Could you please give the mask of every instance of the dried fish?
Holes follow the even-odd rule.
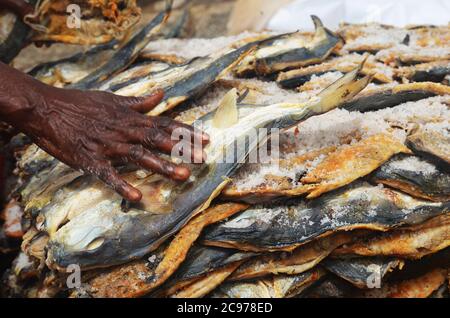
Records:
[[[342,108],[352,111],[357,109],[362,112],[372,111],[395,106],[411,101],[415,101],[434,96],[450,94],[450,87],[445,85],[429,82],[424,82],[420,83],[401,84],[391,87],[390,86],[384,87],[382,86],[367,90],[354,99],[343,105]]]
[[[299,198],[280,206],[257,206],[250,208],[227,221],[208,227],[203,238],[206,245],[229,247],[252,251],[283,250],[291,251],[298,246],[320,237],[342,230],[366,229],[384,231],[403,225],[409,225],[421,223],[434,216],[443,215],[449,211],[449,202],[433,202],[418,200],[400,192],[389,189],[357,182],[345,188],[322,196],[315,200],[309,201]]]
[[[76,1],[77,9],[72,9],[72,12],[80,15],[79,27],[74,27],[67,22],[67,10],[71,8],[72,1],[66,0],[44,0],[38,2],[38,5],[34,13],[25,17],[25,21],[36,31],[33,37],[34,41],[60,42],[74,44],[99,44],[108,42],[115,38],[124,38],[131,27],[138,22],[141,15],[141,11],[137,5],[135,0],[113,0],[108,2],[95,0],[93,1]]]
[[[60,87],[65,86],[80,89],[90,89],[97,88],[101,82],[105,80],[112,75],[121,71],[131,64],[137,57],[140,51],[146,46],[162,24],[165,22],[171,11],[171,7],[169,5],[165,11],[160,13],[153,19],[141,30],[132,37],[128,42],[121,46],[117,40],[112,40],[108,43],[97,46],[91,49],[87,52],[82,52],[68,58],[57,61],[39,65],[30,71],[30,75],[48,84]]]
[[[426,63],[419,64],[411,66],[401,67],[396,70],[396,77],[414,82],[424,82],[428,81],[433,82],[443,82],[446,76],[450,74],[450,60],[444,60],[442,61],[438,61]]]
[[[304,273],[296,275],[277,275],[259,280],[247,282],[235,282],[225,283],[212,293],[211,297],[220,298],[275,298],[294,297],[299,295],[306,291],[310,287],[321,279],[325,275],[325,271],[321,268],[317,268]]]
[[[450,246],[450,215],[447,213],[435,217],[428,221],[399,230],[383,234],[339,248],[333,252],[333,255],[382,256],[392,256],[417,259],[427,255],[435,253]]]
[[[351,283],[359,288],[379,288],[382,286],[382,282],[385,275],[397,268],[401,268],[403,266],[403,262],[399,259],[379,258],[367,258],[341,259],[328,259],[323,262],[322,266],[329,271]]]
[[[225,189],[223,197],[227,199],[252,203],[254,202],[269,201],[277,197],[292,197],[307,194],[307,198],[315,198],[326,192],[334,190],[352,182],[357,179],[369,174],[376,169],[392,156],[397,153],[411,153],[401,142],[386,134],[382,133],[371,136],[353,144],[334,151],[334,147],[327,148],[296,157],[291,160],[283,161],[279,164],[283,166],[290,165],[297,165],[307,161],[311,161],[320,156],[326,156],[322,161],[303,176],[296,185],[280,177],[278,178],[278,182],[269,182],[256,188],[240,190],[235,187]],[[271,176],[266,176],[268,182]]]
[[[326,59],[337,46],[341,44],[341,40],[336,34],[325,28],[318,17],[312,15],[311,17],[314,23],[316,30],[312,39],[298,32],[294,33],[288,34],[274,41],[270,41],[264,46],[260,48],[247,58],[246,58],[237,66],[235,71],[238,76],[243,76],[248,75],[254,72],[258,75],[263,76],[288,69],[296,68],[309,65],[320,62]]]
[[[297,88],[308,82],[315,76],[319,76],[329,72],[340,71],[338,72],[346,73],[350,71],[364,59],[364,56],[357,54],[351,54],[329,60],[319,64],[279,73],[276,81],[284,88]],[[393,82],[393,78],[394,72],[392,68],[374,60],[373,56],[370,56],[370,59],[364,64],[364,68],[360,71],[365,75],[373,75],[376,82],[389,83]]]
[[[380,288],[376,288],[361,292],[361,293],[355,297],[379,298],[426,298],[433,294],[445,281],[447,273],[447,270],[438,268],[418,277],[402,281],[385,284]]]
[[[374,173],[373,178],[376,182],[398,189],[416,197],[436,201],[450,201],[450,175],[446,169],[425,158],[421,158],[417,156],[398,155],[387,162]]]
[[[408,136],[407,141],[408,145],[416,152],[426,155],[430,155],[434,158],[440,160],[447,164],[450,163],[450,138],[448,134],[448,128],[440,129],[427,129],[427,125],[419,127]],[[445,126],[449,122],[444,122]]]
[[[336,248],[346,243],[350,243],[353,238],[359,236],[355,233],[337,233],[337,234],[315,240],[296,249],[290,253],[285,252],[277,253],[272,253],[255,258],[246,262],[242,265],[230,276],[229,281],[238,280],[251,279],[272,274],[287,274],[292,275],[302,273],[314,267],[324,259]]]

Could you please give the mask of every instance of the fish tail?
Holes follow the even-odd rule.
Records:
[[[319,102],[314,106],[314,111],[320,113],[325,112],[334,108],[353,98],[355,96],[361,91],[371,82],[373,75],[367,75],[359,79],[358,78],[366,60],[365,58],[360,65],[350,72],[346,74],[319,93],[318,97],[320,98]]]
[[[321,20],[316,15],[312,15],[310,16],[314,24],[316,32],[319,29],[324,27],[324,26]]]

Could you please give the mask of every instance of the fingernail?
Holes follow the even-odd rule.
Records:
[[[142,194],[139,190],[135,189],[130,189],[127,193],[127,200],[130,201],[135,202],[139,202],[142,198]]]
[[[175,175],[177,180],[184,181],[188,179],[190,175],[190,171],[189,169],[185,167],[180,166],[175,168]]]
[[[150,96],[157,96],[161,98],[164,96],[164,91],[162,89],[158,89]]]

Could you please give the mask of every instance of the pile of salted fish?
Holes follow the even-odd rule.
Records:
[[[1,252],[9,254],[8,241],[21,238],[20,252],[2,279],[2,293],[8,296],[41,297],[443,297],[449,297],[450,243],[450,77],[450,26],[419,26],[400,28],[376,24],[344,25],[334,32],[326,28],[318,17],[312,17],[316,32],[282,34],[260,33],[213,39],[161,39],[155,30],[160,28],[170,13],[167,9],[122,45],[104,44],[79,55],[35,67],[29,74],[53,86],[110,91],[125,96],[144,96],[159,88],[164,89],[166,98],[148,115],[164,114],[189,124],[202,122],[202,127],[212,138],[206,150],[209,159],[202,165],[192,165],[192,178],[180,185],[152,172],[129,166],[121,168],[124,178],[144,194],[140,204],[129,204],[96,179],[69,168],[18,135],[10,142],[17,155],[16,185],[3,215],[5,221],[0,236]],[[233,160],[221,161],[235,143],[254,128],[275,128],[279,130],[279,160],[268,163],[251,163],[245,160],[252,152],[271,140],[270,136],[249,138],[243,150],[233,154]],[[73,279],[79,269],[79,280]]]

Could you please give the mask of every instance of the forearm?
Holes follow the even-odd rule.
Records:
[[[23,0],[0,0],[0,9],[6,9],[11,11],[23,18],[24,16],[33,12],[33,10],[32,6]]]
[[[44,100],[43,96],[47,89],[45,85],[39,82],[31,77],[16,70],[0,62],[0,119],[23,131],[24,129],[24,124],[33,111],[42,104]]]

